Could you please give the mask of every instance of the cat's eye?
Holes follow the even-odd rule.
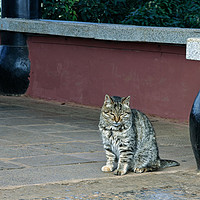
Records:
[[[127,114],[131,114],[131,112],[124,112]]]
[[[110,112],[108,111],[104,111],[105,114],[108,114]]]

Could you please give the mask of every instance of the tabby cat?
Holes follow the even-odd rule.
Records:
[[[129,171],[133,171],[137,173],[141,173],[149,171],[153,171],[162,168],[175,166],[179,166],[178,162],[170,160],[164,160],[160,159],[156,139],[155,132],[153,127],[150,121],[145,114],[137,110],[130,108],[130,96],[126,97],[122,97],[115,96],[111,97],[106,95],[102,108],[100,116],[99,129],[102,135],[102,138],[107,160],[106,165],[102,167],[102,171],[107,172],[115,171],[114,172],[115,175],[124,175]]]

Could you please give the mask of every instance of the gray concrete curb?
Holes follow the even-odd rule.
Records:
[[[181,28],[159,27],[135,26],[130,25],[108,24],[89,23],[81,22],[62,21],[50,20],[30,20],[18,19],[4,18],[0,20],[0,30],[5,31],[10,31],[28,33],[41,34],[48,35],[65,36],[85,38],[89,38],[103,40],[119,41],[138,42],[164,43],[173,44],[186,44],[188,38],[196,37],[200,37],[200,30],[198,29]]]

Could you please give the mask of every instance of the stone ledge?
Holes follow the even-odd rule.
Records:
[[[41,34],[48,35],[65,36],[85,38],[90,38],[102,40],[120,41],[137,42],[165,43],[172,44],[186,44],[187,38],[200,37],[200,30],[198,29],[177,28],[161,27],[154,27],[134,26],[130,25],[108,24],[89,23],[81,22],[60,21],[52,20],[31,20],[8,18],[2,18],[0,21],[0,31],[10,31],[28,33]]]
[[[198,38],[189,38],[187,39],[186,52],[186,59],[193,60],[199,60],[200,62],[200,37]]]

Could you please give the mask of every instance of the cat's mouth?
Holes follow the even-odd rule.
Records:
[[[122,124],[119,122],[115,122],[114,121],[113,126],[118,127]]]

